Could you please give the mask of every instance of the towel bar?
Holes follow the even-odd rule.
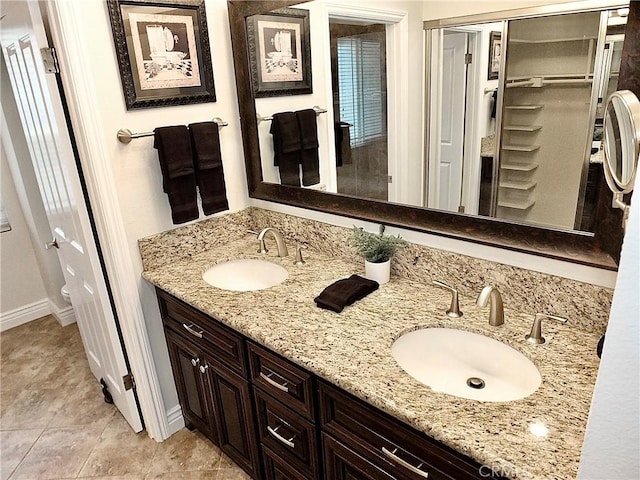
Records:
[[[265,121],[270,121],[274,118],[271,116],[264,117],[259,114],[256,115],[258,124]],[[316,113],[316,115],[319,115],[328,111],[318,106],[314,106],[313,109]]]
[[[132,139],[144,137],[153,136],[154,132],[133,133],[128,129],[120,129],[117,133],[117,139],[122,143],[126,144],[131,143]],[[218,117],[215,117],[211,120],[218,124],[219,130],[229,124]]]

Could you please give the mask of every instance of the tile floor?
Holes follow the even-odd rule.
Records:
[[[183,429],[162,443],[150,439],[144,431],[136,435],[113,406],[105,403],[98,383],[90,372],[76,324],[62,328],[51,315],[0,333],[0,480],[60,480],[83,478],[100,480],[249,480],[248,476],[234,464],[216,447],[198,433]]]

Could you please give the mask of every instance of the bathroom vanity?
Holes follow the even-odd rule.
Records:
[[[267,255],[256,253],[258,240],[239,225],[233,234],[213,241],[197,224],[146,239],[140,244],[145,265],[144,278],[156,286],[177,389],[187,427],[199,429],[254,478],[281,479],[357,479],[482,478],[575,478],[598,365],[595,347],[600,334],[577,326],[574,314],[566,325],[549,322],[544,326],[545,344],[537,347],[524,341],[536,312],[505,301],[505,325],[490,327],[487,310],[476,306],[474,296],[461,296],[462,318],[448,318],[445,313],[450,301],[448,292],[398,274],[374,293],[338,314],[317,308],[312,299],[334,281],[362,271],[362,264],[331,250],[305,249],[305,265],[293,265],[293,256],[278,258],[273,248]],[[394,341],[408,331],[431,327],[454,328],[484,335],[511,346],[531,360],[542,374],[542,384],[532,395],[512,402],[479,402],[435,392],[408,375],[395,361],[390,350]],[[260,291],[234,292],[211,287],[202,278],[203,272],[216,263],[240,259],[264,258],[287,269],[289,276],[283,283]],[[185,252],[196,243],[212,247]],[[223,228],[210,228],[210,236],[222,235]]]

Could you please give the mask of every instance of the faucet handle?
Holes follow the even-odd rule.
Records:
[[[444,289],[450,291],[452,295],[450,308],[446,312],[447,316],[454,318],[458,318],[463,316],[463,314],[460,310],[459,305],[458,293],[457,289],[449,285],[437,280],[432,281],[433,286],[434,285]]]
[[[545,339],[541,333],[541,323],[543,318],[546,318],[559,321],[563,323],[567,322],[566,318],[550,314],[536,313],[534,319],[531,331],[528,335],[525,336],[527,342],[532,344],[537,345],[545,343]]]
[[[302,256],[302,249],[306,249],[309,247],[305,244],[303,243],[297,245],[295,261],[294,259],[294,265],[295,265],[299,266],[304,264],[305,262]]]

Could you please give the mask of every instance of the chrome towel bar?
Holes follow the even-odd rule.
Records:
[[[273,116],[269,116],[265,117],[259,114],[256,115],[258,124],[265,121],[271,121],[273,118]],[[316,113],[316,115],[319,115],[328,111],[318,106],[313,106],[312,108]]]
[[[153,136],[154,132],[133,133],[128,129],[120,129],[117,133],[117,139],[122,143],[126,144],[130,143],[134,139],[144,137]],[[218,124],[219,130],[229,124],[218,117],[215,117],[211,120]]]

